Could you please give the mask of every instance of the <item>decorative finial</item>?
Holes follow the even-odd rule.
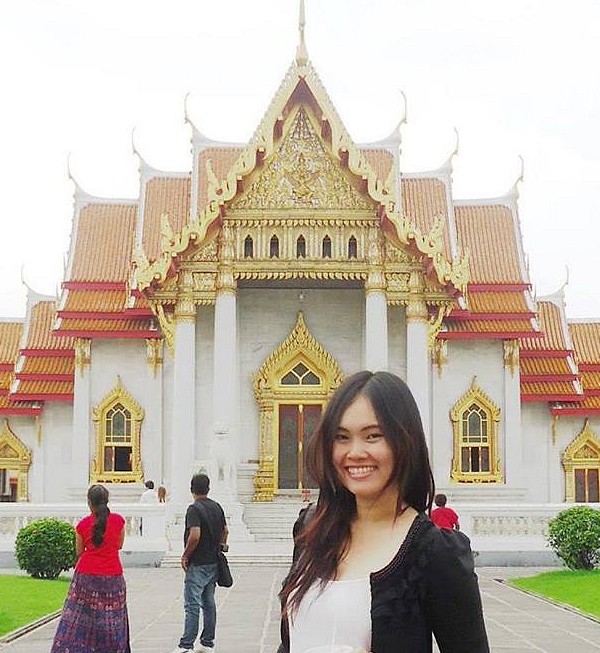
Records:
[[[404,112],[403,117],[399,123],[399,126],[403,124],[407,123],[407,98],[405,93],[401,88],[400,92],[402,96],[404,104]]]
[[[459,151],[459,147],[460,141],[458,129],[454,126],[455,140],[455,148],[453,152],[452,153],[451,157],[458,155]]]
[[[131,141],[132,151],[134,155],[136,155],[141,158],[137,149],[135,142],[135,134],[137,127],[133,127],[132,129],[131,136]]]
[[[189,115],[188,108],[188,101],[190,94],[189,90],[185,95],[184,100],[184,122],[191,125],[193,123],[192,122]]]
[[[300,0],[299,19],[299,42],[296,53],[296,64],[299,66],[305,66],[308,61],[308,55],[305,42],[304,30],[306,22],[305,17],[305,7],[304,0]]]

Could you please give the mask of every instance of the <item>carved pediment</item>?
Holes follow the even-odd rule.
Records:
[[[273,209],[359,209],[372,211],[375,207],[374,202],[357,191],[318,135],[304,106],[300,106],[287,133],[283,138],[280,145],[248,190],[230,204],[230,209],[256,209],[260,210]]]
[[[574,440],[568,445],[563,454],[563,464],[573,463],[576,461],[580,464],[584,461],[588,462],[593,461],[600,462],[600,441],[590,426],[588,420],[586,419],[582,430]]]
[[[3,426],[0,430],[0,460],[4,465],[9,464],[14,461],[19,463],[19,465],[24,465],[28,467],[31,461],[31,455],[30,451],[24,444],[15,434],[10,428],[6,419]]]

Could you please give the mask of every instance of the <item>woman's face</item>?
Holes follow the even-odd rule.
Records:
[[[397,493],[395,484],[386,488],[395,466],[393,451],[384,436],[370,400],[365,395],[359,395],[348,407],[342,416],[337,432],[334,436],[332,455],[333,463],[341,483],[358,499],[370,500],[380,498],[386,489]]]

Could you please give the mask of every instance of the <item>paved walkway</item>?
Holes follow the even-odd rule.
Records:
[[[515,590],[493,579],[534,573],[538,570],[497,568],[478,568],[488,633],[492,652],[600,653],[600,623]],[[230,589],[217,588],[218,617],[217,636],[217,653],[275,653],[278,642],[278,606],[276,594],[286,570],[273,567],[234,567],[235,585]],[[148,569],[134,568],[126,570],[133,653],[170,653],[177,643],[183,625],[182,594],[182,572],[177,569]],[[48,653],[57,623],[55,620],[9,644],[0,645],[0,653]]]

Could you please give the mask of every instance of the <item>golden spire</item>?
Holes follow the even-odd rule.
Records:
[[[307,64],[308,60],[308,55],[305,42],[304,31],[306,22],[305,17],[305,7],[304,0],[300,0],[299,17],[299,42],[296,53],[296,64],[299,66],[303,66]]]

